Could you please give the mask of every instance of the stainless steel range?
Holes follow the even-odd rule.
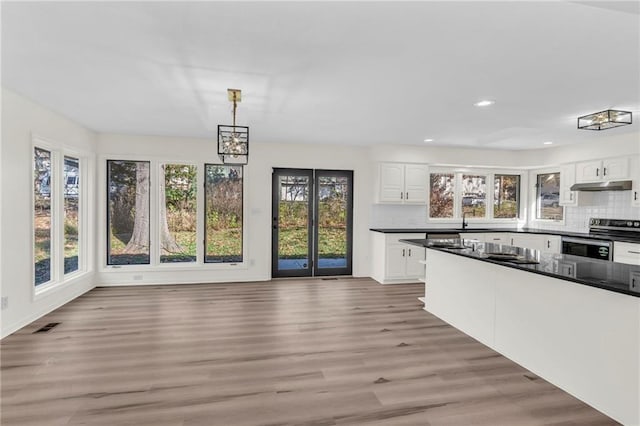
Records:
[[[636,240],[640,242],[640,220],[628,220],[592,218],[590,221],[589,233],[591,238],[562,237],[562,253],[567,254],[611,261],[613,260],[613,240],[620,238],[627,240]]]

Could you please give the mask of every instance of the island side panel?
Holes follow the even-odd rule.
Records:
[[[640,298],[625,295],[558,279],[504,267],[504,271],[495,282],[496,295],[495,342],[494,349],[623,424],[635,425],[640,424],[640,371]]]
[[[427,261],[426,310],[623,424],[640,425],[640,298],[591,287],[572,282],[435,250],[427,249]]]
[[[496,272],[486,268],[477,268],[478,261],[427,248],[426,262],[425,310],[438,317],[484,344],[493,348],[494,334],[494,322],[495,304],[493,276]]]

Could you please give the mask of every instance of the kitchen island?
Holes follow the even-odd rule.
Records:
[[[427,240],[411,239],[402,242],[427,248],[426,264],[425,309],[474,338],[623,424],[640,425],[640,290],[636,287],[640,282],[640,266],[628,265],[486,243],[475,243],[470,247],[438,248],[430,246]],[[505,261],[509,252],[513,255],[511,261]]]

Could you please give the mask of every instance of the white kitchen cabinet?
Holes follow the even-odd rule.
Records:
[[[632,180],[631,201],[631,205],[635,207],[640,207],[640,158],[635,158],[630,166],[630,173]]]
[[[614,262],[624,263],[629,264],[636,265],[640,265],[640,244],[624,242],[615,241],[613,249],[613,258]]]
[[[484,236],[484,242],[488,243],[501,244],[507,244],[507,245],[511,244],[511,234],[506,232],[504,233],[485,233]]]
[[[559,204],[563,206],[574,206],[578,205],[578,199],[579,193],[576,191],[571,191],[571,187],[576,181],[576,164],[568,164],[561,167],[561,174],[560,181],[561,185],[560,190],[560,197]]]
[[[513,233],[515,234],[511,234],[511,238],[510,245],[516,247],[532,249],[537,250],[541,250],[544,244],[542,235],[532,234],[517,234]]]
[[[485,242],[485,233],[462,233],[461,235],[462,239],[467,240],[474,240],[478,242]]]
[[[627,157],[621,157],[619,158],[615,158],[593,161],[581,162],[576,164],[576,182],[591,182],[603,180],[612,180],[625,179],[629,177],[629,162]]]
[[[428,169],[426,165],[418,164],[381,163],[379,173],[379,202],[384,203],[407,204],[426,204],[427,200],[428,184]]]
[[[423,278],[425,273],[424,264],[419,262],[425,260],[425,249],[417,246],[402,243],[398,240],[405,239],[425,239],[425,233],[388,233],[372,232],[371,259],[372,257],[372,278],[383,284],[416,282]]]
[[[551,235],[543,235],[543,245],[541,251],[545,252],[561,254],[562,245],[561,236]]]

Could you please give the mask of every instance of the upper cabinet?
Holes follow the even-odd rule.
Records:
[[[384,203],[407,204],[426,204],[427,200],[428,182],[428,169],[426,165],[416,164],[384,163],[380,163],[379,198],[379,202]]]
[[[631,203],[633,207],[640,207],[640,158],[636,157],[633,161],[631,165],[631,173],[630,173],[632,180]]]
[[[629,161],[627,157],[622,157],[620,158],[615,158],[602,160],[582,162],[576,164],[576,182],[580,183],[585,182],[592,182],[602,180],[612,180],[625,179],[629,177]]]
[[[560,186],[560,195],[559,204],[565,206],[574,206],[578,204],[578,192],[570,190],[571,186],[575,183],[576,177],[576,164],[568,164],[561,167]]]

